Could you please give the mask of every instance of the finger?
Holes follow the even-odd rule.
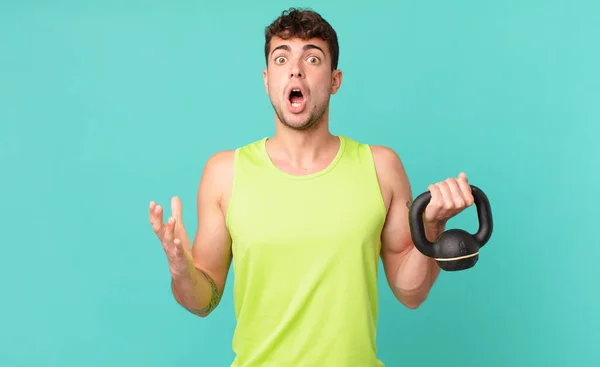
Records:
[[[440,210],[444,207],[443,196],[438,186],[433,184],[428,187],[428,191],[430,192],[431,196],[430,202],[427,206],[427,208],[432,217],[437,216]]]
[[[175,255],[179,256],[183,255],[183,247],[179,238],[175,238],[174,237],[173,244]]]
[[[457,180],[453,179],[454,178],[450,178],[445,181],[451,193],[452,200],[457,208],[462,208],[465,206],[466,202],[463,196],[462,190],[461,189],[458,184]]]
[[[159,205],[154,205],[150,213],[150,220],[154,231],[158,234],[162,231],[164,226],[163,222],[162,211],[162,207]]]
[[[462,172],[460,172],[458,176],[458,179],[462,180],[466,180],[464,181],[468,182],[468,179],[466,173]]]
[[[164,240],[165,244],[168,248],[172,248],[173,246],[174,235],[175,219],[172,217],[170,217],[166,225],[165,231],[164,234]]]
[[[180,260],[184,259],[188,260],[186,258],[188,255],[181,240],[179,238],[175,238],[173,241],[173,249],[174,259],[178,259]]]
[[[443,181],[436,184],[437,188],[438,187],[441,194],[441,199],[443,203],[443,206],[445,210],[452,210],[454,207],[454,203],[452,199],[452,194],[448,185],[446,181]]]
[[[457,182],[461,191],[463,197],[467,206],[471,206],[474,202],[474,198],[472,193],[472,189],[467,180],[465,179],[458,179]]]
[[[153,221],[153,212],[156,206],[156,202],[152,201],[151,201],[149,205],[149,219],[152,224]]]
[[[180,198],[176,196],[174,196],[171,200],[171,206],[172,216],[175,217],[180,224],[182,223],[182,204]]]
[[[152,201],[150,201],[149,206],[149,212],[150,216],[153,210],[156,205],[156,202]]]

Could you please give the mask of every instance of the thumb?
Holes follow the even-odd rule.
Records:
[[[467,180],[467,177],[465,173],[464,172],[460,172],[458,176],[459,179],[462,179]]]
[[[176,196],[174,196],[171,201],[171,208],[172,216],[176,219],[178,223],[182,224],[182,204],[180,198]]]

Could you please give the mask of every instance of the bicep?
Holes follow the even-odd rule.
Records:
[[[212,278],[221,295],[224,289],[231,260],[231,239],[226,224],[223,206],[223,199],[229,194],[225,189],[231,185],[233,171],[230,152],[220,152],[211,157],[207,162],[198,188],[197,201],[197,229],[192,250],[192,256],[196,267]]]
[[[399,267],[413,246],[410,232],[408,216],[410,206],[412,202],[412,193],[410,183],[403,165],[397,154],[392,150],[388,148],[382,148],[379,152],[375,151],[374,153],[377,171],[384,192],[390,197],[386,220],[381,234],[382,246],[381,256],[387,280],[391,285]]]
[[[405,257],[410,251],[412,247],[412,242],[408,220],[407,200],[403,197],[397,197],[392,200],[386,221],[382,233],[382,249],[381,253],[382,261],[388,282],[392,283],[397,272]]]

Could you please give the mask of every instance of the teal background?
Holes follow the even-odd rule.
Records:
[[[206,159],[217,150],[232,149],[273,133],[273,113],[262,84],[264,27],[288,6],[312,6],[334,25],[340,37],[340,66],[345,75],[340,93],[332,98],[331,130],[365,142],[393,146],[403,159],[416,197],[432,183],[463,172],[489,195],[496,228],[475,269],[458,273],[442,273],[428,300],[417,310],[404,309],[393,297],[381,274],[380,326],[377,333],[380,356],[387,366],[599,366],[600,320],[598,219],[600,108],[600,1],[371,1],[352,4],[340,1],[287,2],[271,1],[252,2],[148,1],[3,1],[0,8],[0,222],[2,226],[0,280],[0,366],[228,366],[232,360],[231,339],[235,327],[230,278],[221,306],[206,320],[191,315],[176,304],[170,292],[168,269],[164,254],[148,223],[148,204],[151,199],[165,205],[173,194],[181,196],[189,232],[195,231],[195,191]],[[474,231],[477,225],[474,207],[450,221],[450,225]]]

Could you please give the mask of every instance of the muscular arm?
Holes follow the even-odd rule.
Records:
[[[174,296],[178,303],[189,311],[201,317],[206,317],[216,308],[220,301],[224,289],[231,260],[231,240],[225,222],[225,217],[233,173],[233,151],[223,151],[212,156],[207,162],[198,188],[197,199],[197,214],[198,224],[190,255],[190,271],[186,274],[172,280],[172,289]]]
[[[394,295],[402,304],[411,309],[419,307],[426,299],[440,271],[434,259],[429,258],[423,255],[415,248],[411,237],[408,214],[412,199],[412,193],[409,181],[401,161],[397,154],[389,148],[373,145],[372,149],[378,176],[384,197],[388,207],[388,215],[382,233],[382,247],[381,256],[388,283]],[[425,223],[426,236],[432,241],[444,230],[443,226],[435,226]]]

